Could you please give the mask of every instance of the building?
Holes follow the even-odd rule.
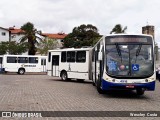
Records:
[[[41,34],[50,39],[56,40],[58,43],[57,48],[63,48],[63,46],[64,38],[68,35],[64,33],[51,34],[53,33],[43,33]]]
[[[142,34],[148,34],[153,36],[153,38],[155,38],[154,31],[154,26],[148,25],[143,27],[142,28]]]
[[[24,31],[23,30],[12,27],[10,27],[9,30],[11,35],[10,36],[10,40],[13,41],[20,42],[20,40],[24,35]]]
[[[5,42],[10,41],[10,31],[8,29],[1,27],[0,28],[0,42]]]

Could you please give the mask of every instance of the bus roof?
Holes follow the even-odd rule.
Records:
[[[152,35],[144,34],[133,34],[129,33],[131,34],[127,34],[121,33],[123,34],[119,33],[121,34],[112,34],[104,35],[104,37],[111,36],[120,36],[123,35],[123,36],[127,35],[125,36],[130,35],[134,35],[137,36],[135,35],[140,36],[149,36],[153,38],[153,36]]]
[[[50,50],[47,51],[51,52],[55,52],[68,51],[88,51],[92,49],[92,47],[88,47],[90,48],[70,48],[60,49]]]
[[[12,55],[6,54],[8,55],[2,55],[5,56],[10,56],[15,57],[13,56],[18,57],[16,56],[21,57],[46,57],[48,56],[35,55]]]

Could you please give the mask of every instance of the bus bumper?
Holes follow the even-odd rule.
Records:
[[[2,73],[6,70],[4,68],[0,68],[0,73]]]
[[[154,91],[155,89],[155,81],[147,83],[137,83],[129,84],[125,83],[127,84],[119,83],[113,83],[106,81],[102,79],[102,90],[114,90],[118,89],[127,90],[134,90],[138,88],[143,88],[149,91]],[[129,87],[130,86],[132,87]]]

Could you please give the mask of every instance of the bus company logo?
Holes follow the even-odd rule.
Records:
[[[68,71],[71,71],[71,67],[69,62],[69,66]]]
[[[11,112],[2,112],[2,117],[11,117]]]

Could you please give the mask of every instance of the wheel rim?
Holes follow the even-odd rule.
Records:
[[[23,74],[25,72],[22,70],[20,70],[20,74]]]
[[[64,72],[62,75],[62,79],[65,80],[66,80],[66,74]]]

